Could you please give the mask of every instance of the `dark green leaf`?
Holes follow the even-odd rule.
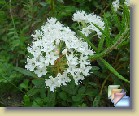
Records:
[[[83,94],[85,91],[85,87],[84,86],[80,88],[79,87],[78,94]]]
[[[67,100],[68,98],[66,93],[64,92],[60,92],[59,95],[62,100]]]
[[[100,96],[96,96],[93,102],[93,107],[98,107],[100,102]]]
[[[13,69],[21,73],[22,74],[26,75],[27,76],[36,77],[36,75],[29,71],[25,69],[18,67],[16,67]]]
[[[27,92],[28,97],[29,96],[33,96],[39,92],[39,89],[33,88],[31,89]]]
[[[43,79],[37,78],[39,79],[36,79],[32,80],[32,82],[35,86],[35,88],[45,88],[45,80]]]
[[[79,95],[75,96],[72,96],[72,100],[76,102],[81,101],[82,97]]]
[[[30,106],[31,106],[31,102],[29,96],[25,95],[23,99],[24,99],[24,106],[27,106],[25,107]]]

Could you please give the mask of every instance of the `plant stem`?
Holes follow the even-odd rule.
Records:
[[[120,79],[128,83],[130,83],[130,81],[126,79],[115,70],[111,65],[102,58],[98,59],[105,65],[107,69],[108,69],[116,76]]]
[[[119,36],[119,40],[118,38],[115,43],[99,54],[93,55],[89,57],[91,61],[95,61],[93,60],[99,59],[106,67],[108,69],[116,76],[120,79],[128,83],[129,83],[131,82],[126,79],[115,70],[109,63],[102,58],[103,57],[112,51],[112,50],[117,48],[119,44],[120,45],[124,40],[124,36],[125,37],[129,30],[129,28],[127,27],[120,37]],[[92,48],[94,47],[92,43],[85,37],[80,33]],[[96,47],[94,50],[97,52],[97,51]]]
[[[104,86],[106,83],[110,75],[110,73],[107,77],[107,79],[106,77],[102,84],[101,89],[99,95],[102,95],[102,93]]]
[[[92,48],[95,52],[97,52],[97,48],[93,45],[87,37],[79,31],[78,32],[84,39]]]
[[[51,7],[53,14],[54,12],[55,9],[54,8],[54,0],[51,0]]]
[[[121,45],[121,42],[123,42],[125,35],[128,33],[129,29],[130,28],[126,28],[124,32],[123,34],[122,32],[122,34],[118,40],[112,45],[106,49],[102,52],[98,54],[90,56],[89,58],[92,62],[93,61],[95,60],[103,57],[110,53],[112,50],[117,48],[120,43]]]

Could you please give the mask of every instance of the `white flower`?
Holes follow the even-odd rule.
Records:
[[[115,0],[117,1],[112,2],[112,5],[114,9],[114,11],[117,11],[119,7],[119,0]]]
[[[58,75],[54,78],[51,76],[49,76],[49,79],[45,79],[45,83],[47,87],[48,85],[48,87],[51,89],[49,90],[54,92],[54,90],[56,87],[60,87],[60,85],[68,85],[66,84],[72,80],[67,76],[67,72],[66,71],[62,73],[64,74],[62,76],[59,72]]]
[[[28,64],[24,67],[28,69],[27,70],[33,71],[36,66],[35,65],[36,61],[33,57],[32,59],[28,58],[27,59]]]
[[[61,85],[68,85],[66,84],[72,80],[67,76],[67,71],[65,71],[65,73],[64,71],[62,75],[59,73],[56,78],[58,78],[58,83]]]
[[[72,20],[75,21],[79,22],[77,23],[81,22],[86,21],[86,15],[85,11],[77,11],[77,12],[73,14]]]
[[[79,64],[80,64],[80,68],[86,68],[86,65],[90,65],[90,63],[87,56],[85,56],[82,54],[81,53]]]
[[[74,77],[76,76],[76,72],[80,70],[75,66],[70,66],[67,68],[67,72]]]
[[[32,56],[31,58],[27,58],[27,63],[25,67],[27,70],[34,71],[34,72],[38,77],[42,77],[42,76],[47,74],[49,67],[49,69],[52,73],[56,73],[54,78],[52,75],[47,79],[45,81],[46,86],[50,88],[51,89],[49,90],[54,92],[55,88],[59,87],[62,85],[67,85],[71,80],[71,75],[75,81],[77,85],[79,80],[83,80],[85,76],[89,75],[90,66],[90,62],[86,59],[88,59],[88,55],[93,55],[94,53],[90,48],[86,42],[81,38],[77,37],[76,33],[72,31],[69,27],[66,27],[54,18],[49,18],[51,19],[48,19],[45,25],[41,26],[41,30],[37,30],[33,36],[33,40],[32,44],[28,47],[28,52],[33,55]],[[53,72],[54,71],[52,70],[56,71],[57,72]]]
[[[46,75],[47,72],[45,67],[41,67],[43,68],[36,67],[36,70],[33,72],[39,76],[37,77],[41,77],[42,75]]]
[[[39,38],[41,38],[42,32],[40,30],[36,30],[34,36],[33,34],[31,35],[34,39],[35,40]]]
[[[89,70],[93,67],[90,66],[89,66],[82,68],[82,70],[84,72],[82,72],[84,76],[88,76],[89,74]]]
[[[96,15],[92,13],[93,14],[88,14],[84,12],[86,11],[75,11],[77,12],[73,14],[73,16],[72,20],[82,24],[83,27],[81,31],[85,36],[89,36],[90,33],[92,33],[92,31],[96,31],[99,38],[101,37],[102,33],[95,25],[96,25],[103,30],[104,30],[105,26],[104,27],[104,23],[101,18],[101,17]]]
[[[78,58],[76,57],[72,54],[68,55],[67,56],[67,64],[71,66],[76,66],[78,63]]]
[[[67,49],[64,49],[62,52],[62,54],[66,55],[67,53]]]
[[[56,87],[60,87],[60,84],[58,82],[58,78],[53,78],[51,75],[48,80],[47,78],[45,81],[46,86],[50,87],[50,91],[54,92],[54,90]]]
[[[81,31],[85,36],[89,36],[89,35],[91,32],[90,26],[87,27],[82,29]]]
[[[125,0],[124,3],[126,6],[130,6],[130,0]]]

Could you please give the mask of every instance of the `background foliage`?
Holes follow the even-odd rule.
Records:
[[[121,0],[121,5],[120,9],[117,13],[111,10],[111,6],[112,0],[46,0],[0,0],[0,106],[24,106],[45,107],[45,106],[66,107],[113,107],[113,104],[107,98],[107,89],[108,85],[112,85],[117,84],[121,86],[127,93],[130,97],[130,85],[128,80],[130,80],[130,39],[129,26],[130,18],[129,11],[127,7],[123,7],[122,3],[125,1]],[[72,30],[76,31],[78,28],[76,24],[72,22],[71,15],[77,10],[84,10],[89,13],[93,12],[101,16],[104,20],[107,28],[103,31],[103,35],[101,39],[98,39],[97,36],[91,35],[90,34],[89,39],[85,38],[90,45],[96,52],[96,56],[90,56],[90,60],[92,61],[92,69],[93,73],[88,77],[78,86],[74,84],[74,82],[69,83],[68,85],[57,89],[55,93],[50,92],[49,90],[45,88],[44,81],[42,78],[36,78],[32,73],[28,71],[24,68],[27,56],[27,47],[32,41],[31,35],[35,29],[38,29],[45,22],[48,17],[55,17],[59,19],[63,23],[69,26]]]

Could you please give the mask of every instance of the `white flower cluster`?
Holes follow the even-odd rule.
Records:
[[[114,9],[114,11],[117,11],[119,8],[119,0],[115,0],[117,1],[112,2],[112,5]]]
[[[130,0],[125,0],[124,3],[126,6],[130,6]]]
[[[105,26],[103,25],[105,25],[100,16],[98,16],[94,14],[88,14],[84,11],[75,11],[77,12],[73,14],[73,16],[72,20],[82,24],[83,27],[81,31],[85,36],[88,36],[91,32],[92,34],[92,30],[93,31],[97,32],[98,37],[100,38],[102,34],[102,32],[94,25],[96,25],[103,30],[104,30]]]
[[[61,85],[65,85],[72,80],[70,77],[72,77],[77,85],[79,80],[83,80],[85,76],[89,75],[89,71],[91,68],[90,63],[88,59],[88,55],[93,55],[94,51],[90,50],[88,44],[84,42],[82,38],[77,37],[75,32],[71,31],[70,27],[66,27],[54,18],[51,18],[47,20],[46,24],[42,26],[40,30],[36,30],[34,35],[31,36],[33,36],[33,40],[32,45],[28,47],[28,52],[33,55],[32,56],[32,57],[27,58],[27,63],[25,67],[26,68],[31,71],[35,71],[33,72],[39,76],[37,77],[42,77],[42,76],[47,74],[49,68],[51,71],[56,70],[56,74],[51,75],[45,82],[47,87],[50,87],[50,91],[54,91],[55,87],[60,87]]]

